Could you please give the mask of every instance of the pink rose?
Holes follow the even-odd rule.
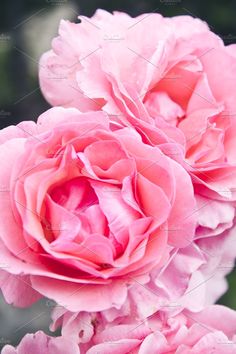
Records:
[[[28,334],[24,336],[19,345],[15,348],[10,345],[5,345],[1,352],[3,354],[43,354],[41,353],[48,354],[80,354],[79,348],[77,344],[69,339],[64,337],[58,337],[54,338],[46,335],[41,331],[36,332],[38,333],[32,334]]]
[[[0,132],[0,157],[1,161],[0,182],[1,190],[0,209],[0,232],[1,262],[6,265],[5,270],[1,272],[0,285],[7,301],[19,306],[26,306],[39,298],[35,291],[54,300],[72,311],[99,311],[114,307],[119,308],[126,299],[128,285],[138,282],[142,284],[149,281],[149,274],[152,269],[158,269],[166,263],[171,249],[184,247],[192,241],[196,224],[194,210],[196,206],[190,177],[182,166],[162,153],[159,148],[146,145],[134,129],[124,128],[112,131],[108,117],[104,112],[81,113],[75,109],[54,108],[40,116],[37,123],[24,122],[15,127],[6,128]]]
[[[236,160],[235,147],[236,122],[235,118],[236,104],[235,82],[236,78],[236,45],[225,46],[220,38],[210,31],[205,22],[186,16],[164,18],[158,14],[146,14],[133,18],[124,13],[111,14],[99,9],[91,19],[81,18],[82,22],[77,24],[62,20],[59,29],[59,36],[52,41],[52,49],[41,57],[39,76],[42,91],[49,102],[53,105],[62,105],[66,107],[79,107],[82,111],[102,109],[123,125],[134,125],[142,136],[144,142],[154,145],[162,145],[162,150],[176,159],[182,159],[185,167],[192,176],[196,193],[219,200],[236,200]]]
[[[61,311],[62,318],[58,311],[56,317],[56,325],[62,325],[62,332],[64,337],[69,338],[73,341],[78,343],[81,354],[108,354],[112,353],[119,354],[127,353],[154,354],[174,353],[183,354],[210,354],[208,353],[220,354],[224,353],[233,354],[236,352],[236,344],[234,343],[236,332],[236,312],[220,305],[213,305],[199,312],[194,313],[187,310],[179,311],[174,314],[170,314],[164,310],[159,311],[151,316],[142,321],[135,316],[132,312],[127,316],[121,317],[116,319],[111,322],[105,320],[104,313],[100,314],[83,313],[75,314]]]

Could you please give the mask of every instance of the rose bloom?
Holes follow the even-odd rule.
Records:
[[[154,354],[170,354],[174,353],[183,354],[210,354],[208,353],[220,354],[224,353],[233,354],[236,352],[235,336],[236,332],[236,312],[221,305],[213,305],[199,312],[195,313],[187,310],[177,310],[175,314],[170,314],[163,309],[142,321],[137,319],[135,312],[127,314],[120,314],[110,322],[104,313],[100,314],[82,312],[78,314],[64,312],[58,308],[54,314],[54,324],[52,330],[62,324],[62,335],[78,344],[81,354],[108,354],[112,353],[121,354],[127,353]]]
[[[42,91],[47,100],[53,105],[62,105],[66,107],[78,107],[83,111],[102,109],[123,125],[133,125],[140,133],[144,142],[153,145],[161,145],[165,153],[182,162],[191,175],[195,186],[195,192],[202,195],[209,204],[209,198],[226,201],[235,200],[236,172],[235,136],[236,132],[236,93],[235,89],[236,71],[236,45],[225,46],[221,38],[210,31],[206,23],[188,16],[164,18],[159,14],[146,14],[133,18],[124,13],[111,14],[99,9],[91,19],[80,17],[82,23],[72,23],[62,20],[59,27],[59,36],[52,41],[52,49],[41,57],[39,77]]]
[[[24,336],[19,345],[15,349],[13,346],[9,345],[4,346],[1,352],[3,354],[43,354],[41,353],[48,354],[80,354],[80,351],[76,343],[64,337],[58,337],[54,338],[46,335],[41,331],[36,332],[38,333],[32,334],[28,334]]]
[[[113,307],[119,308],[125,300],[129,284],[138,283],[143,284],[149,281],[149,274],[152,269],[160,268],[167,262],[171,249],[184,247],[192,241],[196,226],[195,211],[196,206],[190,177],[182,166],[162,153],[160,149],[144,144],[136,131],[131,128],[124,128],[111,131],[109,118],[102,112],[81,113],[76,109],[53,108],[39,117],[37,124],[33,122],[24,122],[0,131],[0,149],[1,163],[0,180],[1,190],[0,209],[0,231],[1,261],[5,266],[1,273],[0,284],[7,301],[19,306],[27,306],[39,298],[39,293],[53,299],[72,311],[100,311]]]

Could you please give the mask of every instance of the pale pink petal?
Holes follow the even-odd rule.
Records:
[[[41,331],[39,331],[34,334],[27,334],[22,340],[16,349],[9,345],[5,346],[2,351],[2,354],[27,354],[32,353],[37,354],[41,354],[42,352],[46,354],[62,354],[66,353],[71,354],[81,354],[77,343],[70,340],[64,337],[57,337],[53,338],[46,335]]]

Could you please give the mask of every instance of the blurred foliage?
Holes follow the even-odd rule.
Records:
[[[1,95],[0,93],[1,105],[3,101],[3,103],[7,104],[10,102],[13,89],[13,84],[14,83],[9,80],[8,72],[3,68],[6,68],[9,54],[9,47],[8,43],[4,43],[1,47],[0,56],[0,75],[1,79],[0,84],[0,89]]]
[[[227,306],[235,310],[236,310],[236,274],[235,269],[227,278],[228,282],[228,286],[229,288],[225,295],[219,300],[219,303]]]

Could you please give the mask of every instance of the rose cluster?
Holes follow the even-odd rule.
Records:
[[[236,89],[236,45],[227,46],[200,20],[185,16],[165,18],[158,14],[145,14],[135,18],[119,12],[111,14],[99,9],[91,19],[80,17],[80,24],[62,20],[59,27],[59,36],[52,41],[52,49],[42,56],[39,66],[39,80],[44,96],[53,107],[41,115],[36,122],[28,121],[0,130],[0,184],[1,188],[0,209],[0,253],[1,257],[0,288],[7,302],[19,307],[28,307],[44,296],[54,301],[51,331],[61,328],[61,337],[50,337],[40,331],[35,334],[27,334],[16,349],[7,344],[3,349],[2,354],[18,353],[77,354],[175,353],[179,354],[236,353],[236,312],[223,306],[214,304],[227,289],[226,275],[233,268],[236,257],[236,229],[235,216],[236,194]]]

